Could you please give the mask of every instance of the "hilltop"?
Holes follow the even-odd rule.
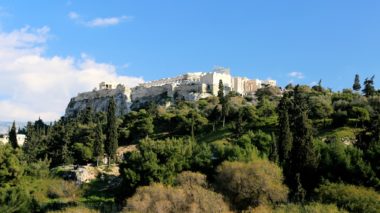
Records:
[[[246,97],[255,97],[256,90],[266,87],[276,87],[276,80],[270,80],[249,79],[245,77],[235,77],[231,75],[228,68],[219,67],[209,72],[204,72],[188,73],[175,77],[162,79],[144,83],[130,89],[126,85],[101,82],[98,87],[92,91],[79,93],[77,96],[72,98],[66,109],[65,117],[74,116],[79,112],[89,107],[96,112],[105,111],[108,105],[110,97],[113,97],[116,103],[116,114],[119,116],[127,114],[130,110],[146,107],[153,103],[161,105],[169,105],[179,100],[190,101],[195,101],[212,96],[216,96],[222,85],[224,94],[234,92]]]

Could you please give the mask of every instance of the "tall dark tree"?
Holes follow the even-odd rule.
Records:
[[[218,93],[217,95],[220,101],[224,98],[224,87],[223,82],[220,78],[218,88]]]
[[[313,142],[313,133],[311,121],[308,117],[308,109],[305,94],[299,91],[297,86],[294,93],[294,103],[292,117],[294,119],[293,124],[293,143],[289,161],[290,163],[287,178],[290,188],[295,192],[297,187],[297,183],[295,175],[299,173],[302,185],[306,190],[309,189],[309,190],[313,188],[315,183],[315,170],[317,166],[317,158],[314,147]]]
[[[15,121],[14,121],[11,128],[9,132],[9,142],[14,149],[18,148],[19,146],[18,147],[17,136],[17,131],[15,123]]]
[[[104,154],[104,137],[102,129],[102,126],[100,122],[98,120],[97,123],[95,131],[95,138],[93,148],[94,149],[93,152],[94,156],[96,159],[96,164],[98,167],[99,163],[99,159],[100,160],[103,158]]]
[[[26,138],[25,142],[23,146],[23,150],[25,154],[27,162],[33,162],[37,160],[37,154],[38,156],[37,150],[39,147],[37,143],[38,141],[36,137],[37,135],[34,127],[32,123],[30,122],[28,122],[26,128]]]
[[[212,122],[213,131],[215,131],[215,128],[217,123],[220,119],[221,115],[220,117],[221,113],[219,112],[221,112],[220,107],[217,106],[219,105],[216,105],[211,112],[208,117],[209,121]]]
[[[117,124],[117,120],[115,112],[116,110],[116,106],[114,98],[112,97],[109,102],[109,104],[107,114],[107,127],[106,131],[105,150],[107,155],[108,161],[108,165],[110,165],[110,161],[112,160],[116,160],[116,152],[118,145],[118,139]]]
[[[323,92],[322,81],[322,79],[320,79],[317,85],[313,86],[312,89],[319,92]]]
[[[353,90],[355,91],[359,91],[361,89],[360,78],[358,74],[357,75],[356,73],[354,82],[353,86]]]
[[[272,134],[272,140],[271,147],[269,155],[269,160],[275,163],[278,163],[279,159],[278,144],[276,135],[275,135],[273,131]]]
[[[279,147],[278,145],[279,157],[280,163],[283,164],[289,159],[289,155],[292,148],[293,138],[291,130],[291,125],[289,116],[289,112],[292,106],[292,103],[288,93],[285,93],[280,102],[278,106],[279,122],[278,126],[279,132],[278,131],[279,137]]]
[[[370,79],[366,78],[364,82],[364,89],[362,90],[365,96],[368,97],[372,96],[374,95],[376,91],[374,87],[374,80],[375,76],[372,76]]]

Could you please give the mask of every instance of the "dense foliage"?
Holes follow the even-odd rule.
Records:
[[[218,208],[222,211],[283,212],[375,212],[379,210],[380,170],[380,93],[374,86],[374,77],[366,78],[362,86],[357,74],[351,89],[335,92],[322,86],[322,81],[312,87],[304,85],[289,85],[283,90],[272,87],[265,87],[257,91],[256,96],[244,97],[235,92],[226,93],[227,88],[220,81],[218,96],[194,101],[186,101],[176,98],[169,107],[153,102],[120,117],[116,117],[114,100],[103,112],[95,112],[89,107],[72,117],[63,117],[54,123],[46,124],[40,119],[34,122],[29,122],[25,130],[27,138],[23,146],[19,147],[13,142],[9,145],[0,145],[0,212],[44,212],[50,210],[63,211],[111,212],[135,210],[142,212],[208,212]],[[71,176],[61,170],[65,167],[77,168],[79,164],[105,171],[91,182],[78,185],[63,179]],[[119,167],[120,175],[116,173],[108,174]],[[11,134],[16,135],[16,131],[13,127]]]

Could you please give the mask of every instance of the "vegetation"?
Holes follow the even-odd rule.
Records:
[[[155,102],[117,118],[114,100],[110,98],[110,103],[105,112],[94,112],[90,107],[71,117],[63,117],[54,123],[46,124],[41,119],[27,124],[25,145],[17,147],[17,129],[11,127],[11,144],[0,145],[0,212],[212,212],[216,211],[225,212],[378,212],[380,183],[380,92],[374,88],[374,77],[367,78],[361,86],[358,74],[351,89],[334,92],[323,87],[321,80],[317,86],[288,85],[284,91],[271,87],[265,87],[256,92],[256,97],[244,97],[234,92],[226,93],[226,89],[220,81],[218,96],[192,101],[184,101],[178,98],[167,108]],[[87,183],[75,181],[75,172],[65,171],[64,167],[81,168],[85,165],[100,173]]]
[[[373,212],[374,213],[379,211],[380,207],[380,194],[371,189],[350,185],[341,184],[335,183],[328,183],[320,186],[316,191],[318,200],[324,203],[333,203],[340,207],[345,209],[351,212],[365,212],[369,213]]]

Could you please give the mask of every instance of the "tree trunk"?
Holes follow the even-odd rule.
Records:
[[[223,129],[225,126],[225,116],[223,116]]]

